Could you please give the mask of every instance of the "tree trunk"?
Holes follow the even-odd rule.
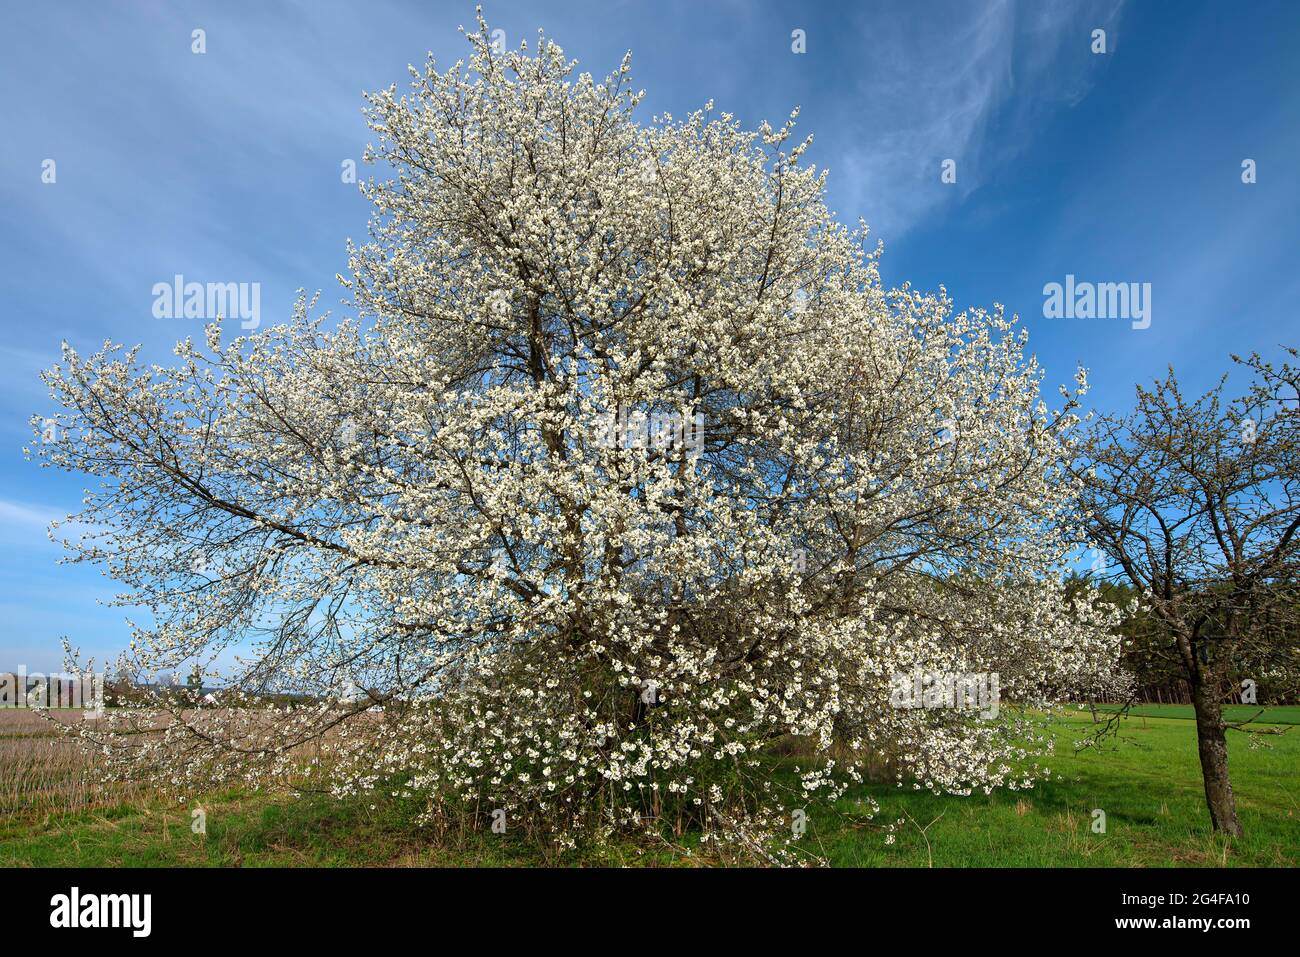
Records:
[[[1200,682],[1192,688],[1192,701],[1196,717],[1199,752],[1206,798],[1214,829],[1236,836],[1242,836],[1242,829],[1236,813],[1235,802],[1229,777],[1227,744],[1221,704],[1212,682]]]

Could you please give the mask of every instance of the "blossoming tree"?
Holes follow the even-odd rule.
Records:
[[[1067,473],[1076,395],[1053,413],[1039,397],[1040,372],[1002,311],[954,313],[946,296],[883,288],[865,233],[836,223],[792,123],[747,132],[726,112],[636,122],[628,62],[599,83],[541,37],[536,52],[494,50],[481,20],[469,62],[413,72],[412,90],[370,95],[371,150],[396,175],[363,187],[374,207],[370,242],[352,248],[349,287],[358,318],[332,322],[302,301],[292,322],[223,344],[218,324],[177,346],[175,367],[146,366],[120,345],[84,357],[70,349],[46,378],[59,404],[63,442],[34,447],[48,464],[97,476],[73,559],[101,563],[153,617],[134,634],[131,666],[145,672],[187,670],[237,646],[242,665],[223,675],[226,707],[183,707],[173,700],[109,715],[109,727],[150,725],[150,735],[89,734],[183,792],[222,779],[290,773],[309,753],[340,795],[378,786],[427,799],[430,816],[458,807],[566,835],[620,827],[698,826],[719,836],[768,823],[856,778],[864,755],[887,755],[903,780],[950,792],[1027,783],[1025,732],[1013,713],[891,704],[900,676],[996,674],[1002,697],[1033,706],[1115,660],[1104,613],[1060,584],[1074,490]],[[793,736],[811,752],[789,794],[768,774],[770,745]],[[307,694],[295,708],[263,705],[271,690]]]

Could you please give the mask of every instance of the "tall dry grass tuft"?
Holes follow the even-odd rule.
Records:
[[[147,786],[136,783],[102,783],[97,780],[103,759],[51,725],[51,719],[65,724],[84,720],[82,711],[49,712],[47,718],[25,709],[0,709],[0,819],[41,818],[54,814],[75,813],[112,807],[140,799],[151,790]]]
[[[113,780],[103,774],[109,766],[106,758],[86,742],[57,728],[53,722],[78,727],[86,721],[83,710],[35,712],[25,709],[0,708],[0,822],[41,820],[51,815],[81,813],[160,800],[175,801],[175,793],[165,794],[158,781],[142,771],[138,781]],[[258,785],[269,790],[318,790],[325,786],[319,782],[329,758],[322,762],[323,753],[319,742],[313,741],[298,745],[289,752],[299,759],[301,770],[288,775],[264,778]]]

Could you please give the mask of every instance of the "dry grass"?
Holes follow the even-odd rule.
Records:
[[[103,768],[98,754],[85,751],[77,740],[68,736],[52,725],[51,720],[66,724],[85,720],[81,711],[50,711],[47,718],[25,709],[0,709],[0,819],[38,819],[61,813],[75,813],[112,807],[141,799],[150,789],[135,783],[100,783],[97,773]]]
[[[88,749],[82,741],[55,726],[55,722],[68,726],[81,726],[86,720],[83,710],[51,710],[42,714],[22,708],[0,708],[0,821],[41,821],[55,815],[99,811],[124,805],[140,805],[163,796],[149,779],[129,782],[103,780],[102,773],[106,768],[106,758],[96,750]],[[305,773],[265,782],[275,788],[302,787],[310,781]],[[291,750],[306,763],[322,754],[318,743],[310,741]],[[212,715],[187,710],[184,717],[200,726]],[[354,730],[378,722],[377,716],[365,714],[354,725]],[[171,719],[159,718],[153,727],[163,727]],[[91,718],[91,728],[98,723]]]
[[[883,753],[851,750],[847,745],[837,742],[825,753],[819,752],[814,742],[805,736],[784,735],[772,743],[766,752],[777,759],[799,758],[806,759],[832,757],[840,767],[851,763],[859,767],[867,780],[875,783],[894,782],[897,778],[900,763],[893,756]]]

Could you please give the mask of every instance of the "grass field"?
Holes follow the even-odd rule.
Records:
[[[1229,704],[1223,706],[1224,719],[1230,723],[1241,723],[1260,716],[1257,720],[1275,725],[1300,725],[1300,706],[1272,706],[1266,708],[1254,705]],[[1192,705],[1170,704],[1133,705],[1129,710],[1130,716],[1174,718],[1194,720],[1194,713]],[[1117,709],[1112,706],[1100,705],[1099,710],[1113,711]]]
[[[1233,841],[1212,834],[1202,792],[1190,708],[1144,705],[1122,722],[1120,735],[1100,750],[1075,751],[1071,744],[1094,728],[1086,712],[1057,719],[1058,753],[1047,762],[1054,776],[1029,791],[959,797],[937,796],[882,783],[857,788],[831,809],[811,809],[801,847],[837,866],[888,867],[1037,866],[1052,867],[1141,866],[1297,866],[1300,862],[1300,730],[1259,736],[1262,747],[1252,749],[1245,733],[1230,734],[1232,776],[1245,838]],[[688,840],[677,848],[623,845],[551,858],[512,835],[473,834],[443,841],[406,823],[409,810],[384,800],[337,802],[321,796],[298,797],[230,792],[205,796],[207,835],[191,833],[189,807],[164,804],[140,787],[100,794],[80,784],[78,757],[21,711],[0,714],[0,825],[0,866],[381,866],[577,864],[690,866],[707,863]],[[1300,708],[1275,708],[1259,719],[1281,728],[1300,723]],[[863,801],[869,795],[882,806],[872,822],[863,817]],[[1106,833],[1092,832],[1094,808],[1106,812]],[[887,844],[883,826],[900,818],[906,822]],[[1231,721],[1259,713],[1248,707]]]

